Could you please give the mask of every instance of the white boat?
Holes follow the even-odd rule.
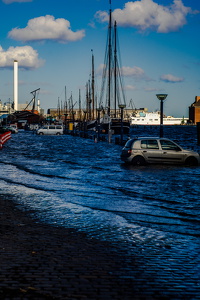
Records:
[[[138,112],[134,114],[131,118],[131,125],[160,125],[160,112],[158,111],[154,112]],[[168,116],[163,116],[163,125],[185,125],[189,119],[187,118],[181,117],[183,118],[178,117]]]

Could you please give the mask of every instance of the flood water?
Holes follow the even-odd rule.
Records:
[[[12,134],[12,139],[5,144],[1,152],[0,165],[0,189],[1,195],[11,195],[23,210],[32,210],[34,215],[44,222],[72,228],[86,232],[88,236],[117,243],[125,246],[129,253],[134,252],[138,249],[167,249],[171,252],[170,261],[168,256],[162,256],[163,250],[158,250],[163,259],[158,262],[163,265],[167,262],[171,269],[177,260],[179,266],[184,264],[185,272],[190,273],[196,283],[199,279],[200,266],[200,167],[168,166],[153,165],[137,167],[124,165],[120,160],[121,146],[113,143],[101,142],[96,143],[92,140],[68,135],[58,136],[38,136],[30,132],[21,131],[17,134]],[[197,144],[196,126],[173,126],[164,128],[164,136],[170,138],[187,148],[194,148],[200,152],[200,148]],[[159,127],[140,127],[132,129],[131,136],[159,136]],[[192,266],[187,262],[193,260]]]

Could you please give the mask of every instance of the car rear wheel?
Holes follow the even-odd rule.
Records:
[[[144,165],[146,165],[146,163],[145,159],[141,156],[137,156],[132,159],[132,164],[135,165],[139,166]]]
[[[56,135],[60,135],[59,131],[58,133],[57,131]]]
[[[40,131],[39,135],[43,135],[42,131],[41,133]]]
[[[191,156],[192,157],[188,157],[185,162],[186,165],[189,166],[197,166],[198,164],[198,162],[196,158]]]

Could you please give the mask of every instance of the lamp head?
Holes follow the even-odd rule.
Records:
[[[163,100],[165,100],[167,98],[168,94],[156,94],[157,98],[162,101]]]
[[[124,104],[120,104],[117,106],[121,109],[123,109],[127,106]]]

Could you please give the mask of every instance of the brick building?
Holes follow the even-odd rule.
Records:
[[[189,122],[196,125],[199,121],[200,123],[200,96],[196,96],[195,98],[195,102],[189,107]]]

